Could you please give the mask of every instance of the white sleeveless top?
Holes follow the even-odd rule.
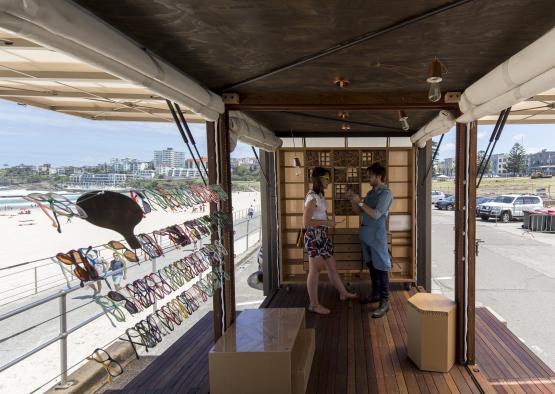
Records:
[[[321,195],[317,194],[312,190],[305,196],[305,208],[311,200],[316,200],[316,206],[313,213],[311,220],[327,220],[327,213],[326,213],[328,205],[326,199]]]

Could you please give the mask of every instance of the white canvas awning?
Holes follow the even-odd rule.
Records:
[[[0,0],[0,28],[2,33],[0,66],[0,82],[6,81],[13,82],[0,89],[18,90],[20,98],[31,99],[38,105],[57,107],[41,98],[55,96],[65,99],[66,103],[72,99],[82,99],[85,93],[90,100],[96,99],[100,113],[95,119],[100,119],[105,115],[106,103],[120,100],[116,108],[109,107],[116,112],[130,111],[132,121],[142,109],[138,106],[149,108],[153,115],[149,119],[156,117],[155,112],[161,108],[150,108],[153,103],[141,100],[167,98],[206,120],[215,121],[225,109],[221,97],[202,86],[186,74],[142,47],[125,35],[71,1],[65,0],[40,1],[34,0]],[[75,114],[89,113],[91,105],[65,105]],[[1,97],[13,98],[13,92],[0,92]]]

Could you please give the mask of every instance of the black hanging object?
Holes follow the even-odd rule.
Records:
[[[81,195],[76,202],[76,205],[83,209],[87,215],[85,220],[97,226],[113,230],[117,232],[123,236],[131,248],[136,249],[140,248],[140,244],[134,233],[134,228],[143,219],[143,212],[139,205],[131,198],[120,193],[109,191],[92,191]]]

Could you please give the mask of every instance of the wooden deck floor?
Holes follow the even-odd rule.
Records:
[[[332,309],[332,314],[325,316],[307,314],[307,327],[316,327],[316,349],[310,378],[306,393],[480,393],[479,388],[465,367],[456,365],[449,373],[436,373],[419,371],[406,354],[406,345],[407,341],[405,304],[409,294],[401,289],[396,289],[392,292],[390,312],[382,319],[374,319],[370,317],[372,310],[369,306],[353,302],[342,302],[338,300],[337,293],[330,285],[320,289],[321,303]],[[308,300],[305,286],[290,287],[290,292],[281,290],[267,307],[302,307],[307,305]]]
[[[448,373],[432,373],[418,370],[406,354],[407,341],[405,303],[410,294],[398,287],[392,292],[391,309],[383,319],[370,319],[371,308],[356,302],[340,302],[334,289],[327,285],[321,285],[320,292],[322,303],[332,309],[332,315],[324,316],[307,313],[307,326],[316,328],[316,348],[307,393],[477,393],[481,392],[520,393],[555,393],[555,374],[486,309],[479,308],[477,314],[477,360],[479,365],[472,370],[457,365]],[[196,325],[122,390],[117,392],[136,393],[152,392],[161,393],[209,393],[207,353],[212,343],[212,315],[208,314]],[[292,286],[287,289],[281,289],[263,303],[263,307],[274,308],[305,307],[308,302],[305,286]]]
[[[526,346],[501,322],[485,308],[477,308],[477,336],[476,351],[477,363],[482,373],[497,393],[555,393],[555,373]]]

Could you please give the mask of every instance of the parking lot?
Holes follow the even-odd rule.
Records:
[[[554,370],[555,368],[555,338],[552,334],[555,321],[555,234],[550,234],[524,231],[521,227],[522,222],[516,221],[508,223],[485,222],[477,219],[477,238],[482,240],[477,258],[476,277],[476,297],[478,305],[488,306],[501,317],[507,321],[508,327]],[[432,278],[433,292],[441,292],[450,297],[454,298],[454,211],[439,211],[433,207],[432,214]]]

